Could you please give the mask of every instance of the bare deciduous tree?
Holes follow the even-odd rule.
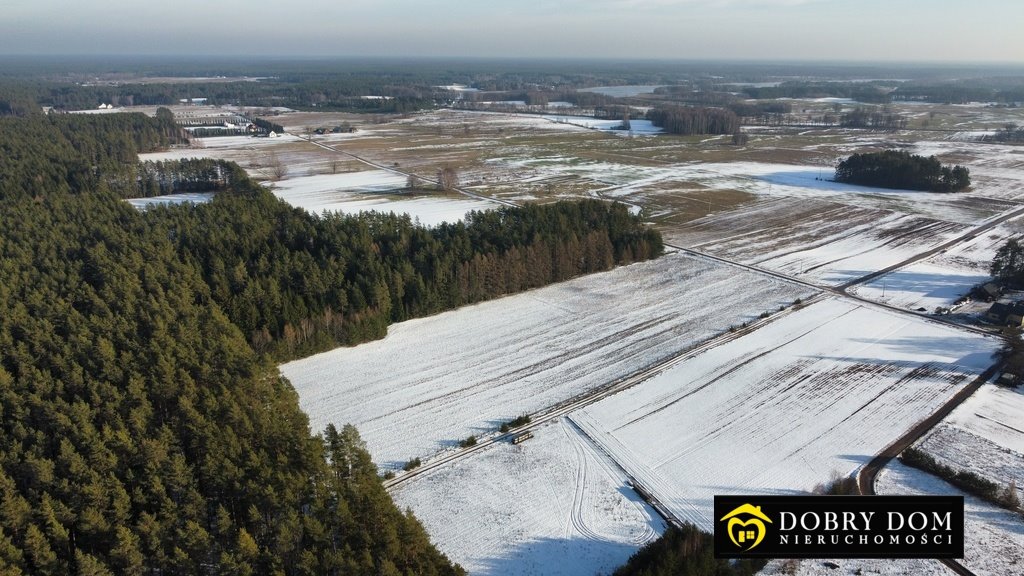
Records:
[[[445,191],[447,193],[457,188],[459,184],[459,177],[457,172],[454,167],[447,165],[438,170],[438,184],[441,190]]]
[[[267,162],[267,166],[273,179],[278,180],[284,179],[288,172],[288,168],[275,153],[272,152]]]
[[[407,179],[406,188],[412,190],[422,189],[423,185],[422,180],[414,174],[409,174]]]

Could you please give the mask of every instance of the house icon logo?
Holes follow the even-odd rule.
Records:
[[[743,504],[721,518],[720,522],[727,522],[726,531],[733,544],[744,551],[750,551],[759,545],[763,540],[767,531],[765,523],[772,523],[771,519],[761,511],[761,507],[748,504]]]

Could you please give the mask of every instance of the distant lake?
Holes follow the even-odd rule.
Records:
[[[654,93],[655,89],[662,87],[664,85],[628,85],[624,86],[614,86],[585,88],[578,91],[583,92],[591,92],[619,98],[636,96],[642,94],[647,94]]]

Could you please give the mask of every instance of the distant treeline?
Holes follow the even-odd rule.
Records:
[[[885,188],[939,192],[958,192],[970,186],[969,170],[959,165],[952,167],[942,165],[935,156],[925,157],[911,154],[905,151],[888,150],[874,153],[855,154],[840,163],[836,169],[835,180],[840,182]]]
[[[745,87],[741,90],[751,98],[758,99],[795,98],[807,99],[816,98],[847,98],[861,102],[881,104],[890,102],[892,88],[899,84],[895,82],[875,83],[827,82],[797,82],[784,82],[777,86],[769,87]]]
[[[281,134],[285,132],[284,126],[265,119],[253,116],[248,118],[253,124],[267,133],[272,132],[279,134]]]
[[[982,136],[981,140],[987,142],[991,142],[1013,144],[1019,144],[1024,143],[1024,128],[1014,124],[1010,124],[1000,129],[996,130],[993,134]]]
[[[702,108],[673,106],[669,107],[651,109],[647,114],[647,119],[657,126],[669,133],[683,135],[706,134],[732,134],[739,130],[740,124],[739,118],[733,111],[715,108]]]
[[[876,130],[898,130],[905,129],[908,121],[906,117],[885,110],[871,109],[863,107],[858,107],[853,110],[842,115],[840,121],[841,127],[856,128],[866,128]]]
[[[1016,104],[1024,102],[1024,81],[1019,78],[976,78],[953,82],[932,83],[914,82],[903,84],[892,94],[893,101],[920,101],[943,104],[963,104],[971,102],[993,102],[1005,104]]]
[[[681,528],[671,526],[656,540],[643,547],[630,558],[627,564],[614,572],[614,576],[754,576],[766,565],[767,560],[719,560],[714,558],[713,537],[688,524]]]
[[[103,103],[119,106],[161,106],[178,105],[182,100],[205,98],[207,103],[214,105],[230,104],[263,107],[278,106],[381,113],[410,111],[432,107],[446,94],[428,83],[405,83],[398,79],[372,72],[363,74],[293,75],[257,81],[221,82],[141,83],[113,83],[109,85],[97,85],[39,80],[34,82],[0,83],[0,115],[25,115],[39,110],[42,105],[61,110],[91,110]],[[368,95],[388,96],[388,99],[363,99]]]

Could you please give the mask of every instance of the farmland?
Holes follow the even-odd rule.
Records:
[[[524,413],[533,413],[633,373],[678,354],[735,326],[814,294],[813,290],[675,253],[652,262],[642,263],[434,316],[393,325],[385,339],[351,348],[342,348],[283,365],[282,370],[295,387],[315,430],[330,424],[355,423],[379,465],[395,470],[412,456],[426,456],[455,445],[463,438],[496,430],[500,424]]]
[[[935,477],[895,461],[887,467],[879,477],[877,483],[878,494],[924,495],[929,494],[963,496],[965,500],[965,556],[962,564],[977,574],[992,576],[1021,573],[1024,569],[1024,519],[1020,514],[1003,509],[965,493]]]
[[[551,574],[552,558],[588,559],[556,565],[563,575],[609,572],[663,527],[626,482],[633,477],[676,517],[710,529],[710,498],[717,493],[802,493],[836,475],[849,475],[991,365],[999,340],[819,291],[839,287],[928,252],[937,253],[850,289],[855,296],[928,315],[987,279],[988,262],[1000,244],[1024,232],[1018,211],[1024,206],[1024,155],[1017,147],[979,143],[976,136],[1020,115],[1018,110],[897,104],[893,108],[911,118],[910,129],[892,133],[832,128],[749,127],[745,146],[730,145],[728,136],[670,136],[634,119],[632,132],[615,130],[617,121],[575,117],[568,113],[523,114],[518,106],[489,112],[444,109],[397,116],[280,111],[272,118],[293,134],[277,139],[203,139],[199,148],[157,153],[151,159],[198,155],[236,160],[285,202],[314,212],[395,211],[432,225],[501,203],[595,197],[624,203],[657,227],[671,244],[791,277],[799,283],[683,253],[393,326],[385,339],[283,364],[315,432],[330,424],[355,423],[381,471],[397,472],[412,458],[447,461],[401,480],[392,495],[421,518],[440,548],[475,574]],[[975,185],[963,194],[936,194],[866,188],[831,182],[833,165],[844,154],[894,147],[970,166]],[[975,409],[989,420],[958,411],[920,443],[944,462],[994,477],[1019,472],[1020,454],[993,430],[1008,421],[991,402]],[[652,366],[675,359],[673,366],[622,391],[541,424],[523,446],[497,441],[462,457],[459,446],[466,438],[496,439],[498,426],[522,414],[543,415],[570,401],[585,399]],[[845,561],[841,573],[942,574],[945,568],[929,561]],[[433,190],[438,171],[454,167],[465,195]],[[355,133],[314,135],[312,128],[350,122]],[[818,563],[802,562],[797,574],[836,573]],[[808,101],[801,106],[830,108],[851,103]],[[912,491],[902,479],[879,489]],[[409,174],[420,179],[421,189],[406,189]],[[775,562],[763,574],[789,570]]]
[[[862,306],[831,299],[815,303],[779,319],[745,337],[711,349],[630,390],[604,400],[572,415],[572,419],[679,517],[707,529],[712,529],[711,507],[714,494],[743,493],[779,494],[806,491],[836,472],[845,477],[867,461],[923,415],[929,413],[988,366],[995,343],[989,339]],[[647,440],[656,433],[662,439],[655,444]]]
[[[923,438],[918,447],[953,469],[971,472],[1004,487],[1013,480],[1016,484],[1019,496],[1024,498],[1024,426],[1020,425],[1024,417],[1024,396],[1017,390],[992,385],[984,387],[961,406]]]
[[[520,445],[503,444],[485,453],[427,475],[393,492],[398,505],[411,507],[446,553],[474,574],[513,575],[543,574],[564,575],[610,573],[641,546],[659,535],[664,522],[627,486],[624,474],[607,456],[600,452],[568,421],[562,418],[539,429],[532,440]]]

